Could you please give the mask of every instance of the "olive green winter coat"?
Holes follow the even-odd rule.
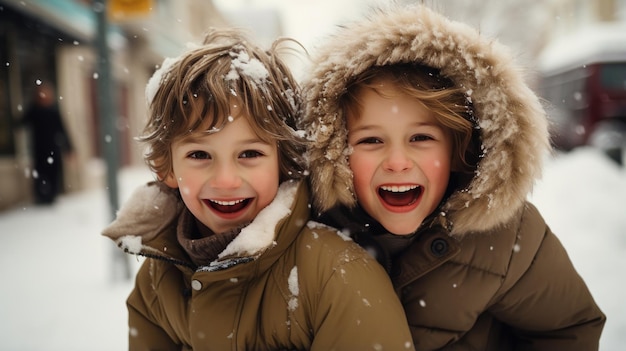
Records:
[[[244,228],[226,248],[220,258],[207,266],[196,267],[179,244],[176,231],[185,229],[180,218],[190,215],[177,197],[155,185],[141,187],[120,212],[115,222],[105,230],[104,234],[114,239],[125,250],[148,257],[137,274],[135,287],[127,301],[130,332],[130,350],[412,350],[411,338],[404,313],[387,275],[380,265],[359,246],[333,229],[308,221],[309,207],[307,186],[284,183],[280,188],[277,198],[260,213],[253,222]]]
[[[324,212],[320,221],[348,230],[353,238],[371,251],[386,265],[405,309],[417,350],[578,350],[597,350],[605,317],[594,301],[586,285],[574,268],[566,252],[534,206],[525,201],[550,150],[546,115],[536,95],[529,89],[505,48],[494,41],[481,37],[476,30],[460,23],[453,22],[421,5],[374,12],[364,20],[340,28],[317,49],[305,86],[306,112],[303,122],[313,144],[310,154],[310,173],[316,211]],[[476,118],[481,154],[473,178],[461,188],[453,189],[437,210],[412,236],[396,237],[388,233],[356,204],[352,175],[347,158],[349,152],[344,116],[337,101],[346,90],[346,84],[369,67],[404,63],[408,62],[434,67],[465,90]]]

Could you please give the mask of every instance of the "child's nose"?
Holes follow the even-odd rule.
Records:
[[[400,172],[411,169],[413,164],[411,159],[408,157],[406,151],[399,147],[390,149],[384,162],[384,168],[389,171],[394,172]]]
[[[227,162],[220,162],[222,163],[215,164],[213,170],[213,174],[211,178],[211,186],[217,188],[221,188],[226,189],[239,187],[242,183],[242,179],[238,171],[236,166],[231,163]]]

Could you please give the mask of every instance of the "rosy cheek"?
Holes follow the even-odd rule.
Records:
[[[185,195],[189,195],[190,193],[190,189],[186,186],[179,186],[180,192]]]
[[[441,161],[439,160],[434,160],[433,164],[435,168],[441,168],[442,166]]]
[[[188,185],[184,182],[182,177],[178,177],[180,178],[177,178],[177,183],[181,194],[187,195],[190,193],[190,189]]]

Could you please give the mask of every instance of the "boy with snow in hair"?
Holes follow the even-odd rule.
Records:
[[[130,350],[413,350],[404,312],[382,267],[358,245],[330,228],[309,222],[309,192],[305,181],[304,141],[293,128],[301,106],[299,87],[278,55],[282,40],[277,41],[267,53],[251,44],[240,31],[216,30],[209,33],[203,44],[190,50],[177,59],[167,59],[148,85],[150,114],[142,140],[151,147],[145,158],[159,180],[138,189],[104,233],[127,252],[147,257],[136,277],[136,284],[127,301],[130,332]]]
[[[605,319],[562,246],[534,206],[525,200],[549,151],[546,116],[538,100],[525,83],[503,48],[495,42],[484,38],[468,26],[453,22],[426,8],[417,6],[375,12],[366,19],[342,28],[320,48],[305,89],[306,110],[303,122],[313,143],[309,161],[316,216],[321,211],[320,221],[348,231],[355,241],[368,248],[387,269],[404,306],[417,350],[596,350]]]

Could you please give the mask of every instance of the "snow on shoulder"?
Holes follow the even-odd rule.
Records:
[[[311,220],[307,223],[307,227],[313,230],[318,229],[325,229],[333,231],[341,238],[345,241],[352,241],[352,237],[351,239],[350,234],[348,231],[341,231],[335,228],[322,223]],[[314,234],[316,234],[315,231]]]
[[[290,272],[288,279],[288,287],[291,294],[290,299],[288,303],[288,310],[293,311],[298,307],[298,302],[299,288],[298,273],[297,266],[294,266]]]
[[[134,254],[139,254],[143,247],[142,242],[142,238],[139,236],[128,235],[122,237],[118,240],[118,244],[120,248],[129,253]]]

